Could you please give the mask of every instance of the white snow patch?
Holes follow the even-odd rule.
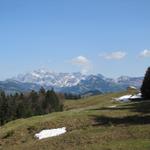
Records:
[[[118,98],[116,98],[116,101],[119,101],[128,102],[131,97],[133,96],[131,95],[126,95],[122,96]]]
[[[116,102],[117,101],[127,102],[133,99],[141,99],[142,98],[142,94],[140,93],[139,93],[135,95],[125,95],[118,98],[115,98]]]
[[[142,94],[140,93],[136,95],[134,95],[131,97],[129,98],[132,99],[138,99],[142,98]]]
[[[42,130],[42,131],[36,134],[35,133],[35,137],[39,139],[39,140],[47,138],[52,137],[58,136],[67,132],[66,129],[66,127],[62,127],[64,128],[50,129]]]
[[[30,73],[33,74],[31,75],[38,78],[42,77],[40,75],[34,72]]]

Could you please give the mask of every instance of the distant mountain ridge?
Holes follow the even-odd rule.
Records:
[[[14,80],[6,80],[4,81],[0,81],[0,90],[2,90],[8,93],[21,92],[27,92],[33,90],[34,90],[38,91],[41,87],[40,85],[31,83],[24,83]]]
[[[107,92],[111,92],[120,91],[125,89],[130,86],[133,86],[139,89],[141,85],[143,80],[143,77],[134,77],[122,76],[116,79],[108,78],[100,74],[94,75],[85,75],[78,72],[74,73],[58,73],[43,69],[42,69],[24,74],[19,75],[16,77],[14,77],[5,81],[1,81],[0,84],[0,89],[2,89],[9,92],[13,91],[13,92],[17,91],[18,92],[24,92],[32,90],[39,90],[42,85],[45,89],[49,89],[53,88],[57,91],[62,92],[73,93],[80,94],[85,93],[89,91],[99,91],[104,93]]]
[[[76,72],[78,73],[58,73],[43,69],[40,69],[29,73],[23,74],[21,74],[16,77],[12,78],[14,80],[19,81],[24,83],[28,82],[29,83],[34,83],[44,86],[61,87],[70,87],[76,85],[82,80],[84,80],[86,76],[81,74],[82,73]]]

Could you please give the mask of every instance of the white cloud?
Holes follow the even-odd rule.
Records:
[[[140,57],[146,58],[144,57],[150,57],[150,50],[146,49],[144,50],[140,53]]]
[[[114,51],[116,52],[107,53],[99,56],[101,56],[105,58],[103,59],[112,60],[120,60],[124,58],[126,56],[126,52],[120,51]]]
[[[89,59],[83,56],[79,56],[74,58],[71,60],[71,62],[72,64],[77,66],[80,67],[82,73],[84,74],[90,71],[92,67],[91,63]]]
[[[89,61],[86,57],[82,56],[78,56],[78,57],[72,59],[72,63],[74,64],[81,65],[86,65],[90,62]]]

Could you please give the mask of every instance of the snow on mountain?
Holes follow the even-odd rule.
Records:
[[[29,87],[29,88],[26,89],[39,89],[39,87],[43,86],[44,88],[49,89],[53,87],[56,91],[64,92],[77,93],[85,93],[88,91],[99,91],[104,93],[107,92],[112,92],[124,90],[129,87],[133,86],[138,89],[139,89],[142,83],[143,79],[143,77],[134,77],[122,76],[116,79],[110,78],[108,78],[100,74],[92,75],[93,74],[87,75],[82,75],[84,74],[78,72],[76,73],[58,73],[44,69],[41,69],[34,71],[24,74],[18,75],[18,76],[8,80],[12,85],[11,81],[15,82],[15,81],[20,82],[18,83],[22,85],[28,83]],[[17,84],[16,82],[15,88],[16,88]],[[27,87],[27,86],[28,85],[24,86]],[[35,87],[37,86],[38,88]]]
[[[80,81],[85,79],[86,76],[80,73],[58,73],[47,70],[39,69],[41,70],[34,71],[30,73],[23,74],[13,78],[13,79],[24,83],[28,82],[29,83],[34,83],[38,84],[42,86],[46,86],[59,87],[69,87],[77,85]]]

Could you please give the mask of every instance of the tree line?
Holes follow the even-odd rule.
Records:
[[[10,93],[9,95],[7,94],[3,91],[0,92],[0,125],[3,125],[9,121],[21,118],[25,118],[37,115],[41,115],[53,112],[62,111],[63,111],[63,95],[59,94],[56,94],[53,89],[51,90],[45,91],[44,87],[43,89],[42,87],[39,92],[33,91],[32,91],[28,93],[18,93],[11,95]]]

